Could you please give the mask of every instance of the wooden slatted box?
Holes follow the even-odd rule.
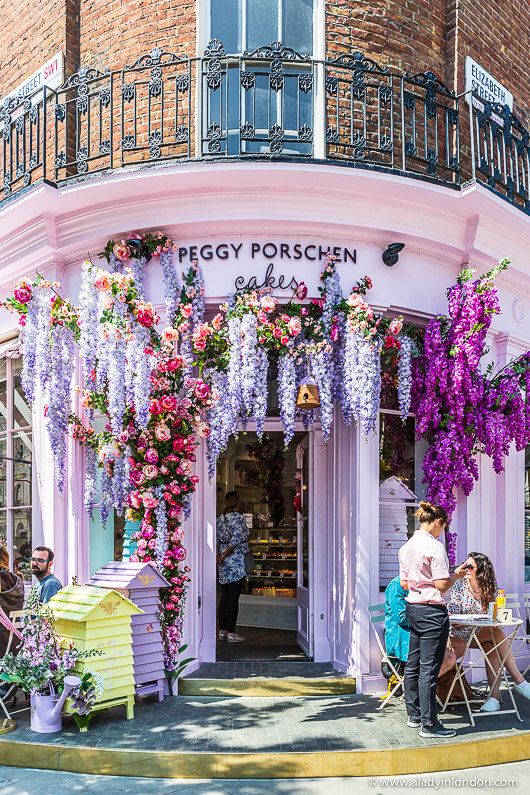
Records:
[[[134,602],[143,612],[132,617],[134,667],[136,690],[138,694],[158,693],[159,700],[163,700],[165,679],[162,634],[158,615],[159,607],[159,589],[168,586],[168,582],[159,572],[153,563],[116,562],[107,563],[90,578],[90,584],[118,590]]]

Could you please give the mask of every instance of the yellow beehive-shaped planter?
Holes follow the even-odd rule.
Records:
[[[135,686],[132,644],[131,616],[144,612],[123,595],[113,590],[91,586],[68,586],[61,589],[48,603],[54,614],[56,630],[61,639],[61,645],[66,648],[72,642],[79,651],[95,650],[103,653],[78,661],[74,672],[81,675],[88,670],[98,673],[103,681],[103,692],[93,708],[95,711],[122,704],[126,706],[128,720],[134,717],[134,700]],[[64,712],[72,712],[68,700]]]

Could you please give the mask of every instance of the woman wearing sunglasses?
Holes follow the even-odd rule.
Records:
[[[465,562],[460,568],[466,571],[465,577],[454,584],[451,593],[451,599],[448,605],[448,611],[452,614],[486,613],[490,602],[495,601],[497,594],[497,584],[492,563],[486,555],[476,552],[470,552]],[[495,671],[499,670],[502,659],[506,653],[508,643],[500,627],[485,627],[477,632],[477,636]],[[526,682],[516,664],[513,654],[510,650],[503,665],[515,683],[515,690],[525,698],[530,699],[530,682]],[[462,657],[471,632],[471,627],[453,625],[451,627],[449,643],[458,658]],[[485,712],[500,711],[500,676],[481,709]],[[486,664],[486,674],[491,688],[497,674]],[[471,646],[476,646],[473,640]]]

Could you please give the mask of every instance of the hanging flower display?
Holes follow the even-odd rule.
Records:
[[[460,487],[466,495],[470,494],[479,475],[476,457],[479,452],[491,456],[495,471],[502,471],[505,456],[513,442],[520,451],[530,442],[530,427],[528,407],[528,393],[530,353],[526,352],[496,374],[491,366],[482,372],[480,362],[486,351],[486,338],[494,315],[500,312],[495,279],[509,264],[504,259],[496,268],[475,280],[471,269],[463,270],[457,281],[448,291],[448,316],[438,316],[430,322],[426,330],[422,355],[414,361],[412,409],[416,414],[418,436],[429,440],[429,447],[423,463],[429,498],[445,507],[450,516],[456,507],[455,487]],[[449,539],[454,558],[455,540],[452,533]]]

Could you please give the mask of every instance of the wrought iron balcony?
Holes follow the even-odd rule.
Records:
[[[8,99],[0,110],[2,141],[1,173],[4,202],[42,180],[58,185],[125,167],[154,165],[167,161],[250,159],[303,161],[310,160],[386,171],[433,180],[456,188],[476,179],[524,211],[530,212],[529,180],[530,164],[529,133],[506,106],[493,105],[473,95],[471,103],[453,93],[432,72],[410,75],[383,67],[356,51],[323,62],[298,53],[277,42],[237,56],[226,53],[221,42],[213,40],[200,58],[181,57],[157,48],[122,69],[103,72],[84,66],[57,91],[46,88],[32,97]]]

